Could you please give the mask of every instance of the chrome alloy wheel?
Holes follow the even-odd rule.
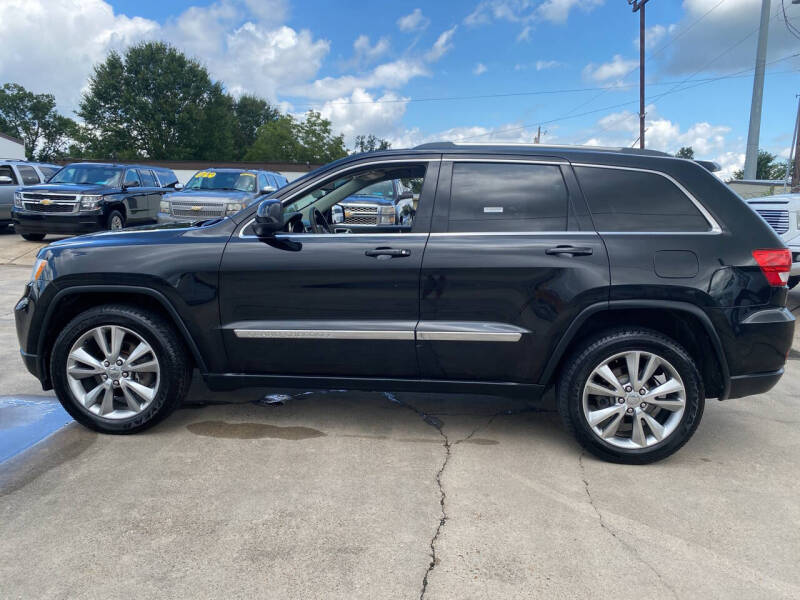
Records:
[[[684,384],[676,369],[663,357],[644,351],[628,351],[616,354],[605,360],[592,371],[584,386],[582,398],[583,414],[590,427],[599,438],[616,447],[627,449],[647,448],[664,441],[677,429],[686,408],[686,392]]]
[[[122,218],[115,214],[110,221],[110,231],[118,231],[123,229],[123,225]]]
[[[151,404],[159,389],[160,377],[159,361],[153,349],[141,336],[127,328],[115,325],[104,325],[92,329],[83,334],[73,345],[69,353],[66,367],[68,384],[74,399],[88,411],[102,418],[117,420],[129,418],[143,411]]]

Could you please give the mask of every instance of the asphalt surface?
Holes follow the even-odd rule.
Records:
[[[688,445],[671,458],[647,467],[614,466],[585,455],[564,431],[547,400],[536,408],[492,397],[346,392],[291,392],[278,403],[257,402],[273,389],[214,394],[195,384],[188,405],[156,428],[135,436],[103,436],[72,423],[0,465],[0,596],[11,598],[421,598],[800,598],[800,484],[800,432],[797,408],[800,391],[800,337],[785,376],[770,394],[725,402],[709,401],[700,428]],[[33,248],[17,254],[17,241],[0,234],[0,264],[0,278],[0,424],[19,417],[20,400],[57,409],[54,398],[24,371],[18,355],[11,310],[29,274]],[[799,314],[800,294],[794,293],[790,304]]]

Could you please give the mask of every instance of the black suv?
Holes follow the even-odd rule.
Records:
[[[348,157],[311,172],[253,206],[231,216],[183,227],[103,233],[53,244],[41,250],[15,317],[25,365],[80,423],[106,433],[131,433],[155,424],[181,403],[196,367],[212,389],[265,386],[504,394],[535,398],[554,385],[564,423],[590,452],[614,462],[645,463],[667,456],[687,442],[700,421],[706,398],[728,399],[765,392],[779,380],[793,338],[794,318],[785,307],[790,256],[778,237],[737,195],[699,164],[650,151],[553,147],[467,146],[446,143]],[[378,182],[397,179],[421,191],[413,220],[403,225],[335,233],[326,216],[337,203]]]
[[[24,187],[15,192],[11,216],[15,231],[27,240],[40,241],[49,233],[72,234],[121,229],[127,225],[152,223],[156,222],[163,194],[174,188],[178,181],[173,171],[168,168],[140,165],[107,164],[95,163],[73,163],[62,168],[45,184]]]

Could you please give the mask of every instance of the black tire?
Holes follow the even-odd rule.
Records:
[[[118,210],[112,210],[109,214],[106,221],[108,230],[119,230],[125,227],[125,218],[123,214]],[[119,225],[117,228],[117,222]]]
[[[790,290],[796,287],[800,282],[800,276],[790,276],[787,282],[787,285]]]
[[[658,332],[639,328],[620,328],[605,331],[591,338],[582,344],[568,357],[559,379],[557,401],[559,412],[566,427],[583,447],[597,457],[610,462],[629,464],[647,464],[663,459],[677,451],[691,438],[702,417],[705,401],[702,379],[691,356],[675,341]],[[591,429],[583,410],[583,389],[592,371],[605,360],[619,353],[633,350],[640,350],[655,353],[670,362],[684,383],[686,400],[684,412],[674,431],[663,440],[645,448],[620,448],[603,439]]]
[[[180,406],[187,393],[191,383],[192,367],[188,352],[183,341],[172,325],[159,315],[149,311],[126,305],[102,305],[81,313],[69,322],[56,339],[51,353],[50,372],[55,392],[67,412],[77,421],[91,429],[109,434],[128,434],[142,431],[158,423]],[[127,419],[111,420],[93,414],[75,399],[69,387],[67,376],[67,357],[73,345],[84,333],[101,325],[117,325],[127,328],[140,336],[150,345],[158,359],[161,370],[157,392],[151,403],[139,413]]]
[[[38,242],[44,240],[46,233],[21,233],[22,238],[28,241]]]

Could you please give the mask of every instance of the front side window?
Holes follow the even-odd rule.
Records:
[[[18,168],[23,181],[23,184],[28,185],[34,185],[40,183],[39,177],[34,168],[27,166],[20,165]]]
[[[575,167],[575,172],[587,201],[597,230],[603,232],[702,232],[710,230],[709,223],[685,193],[667,178],[656,173],[630,170],[593,167]]]
[[[498,163],[454,163],[453,170],[448,228],[452,232],[559,231],[566,231],[567,221],[568,193],[559,165],[548,165]]]
[[[256,192],[257,177],[254,173],[231,171],[199,171],[192,177],[186,185],[184,189],[193,190],[207,190]]]
[[[51,179],[49,183],[72,184],[85,184],[100,185],[112,187],[118,186],[122,178],[123,169],[99,165],[70,165],[57,172]]]
[[[316,210],[324,217],[332,233],[410,232],[413,227],[419,200],[410,193],[396,197],[393,190],[400,180],[406,181],[409,188],[422,189],[427,167],[421,165],[373,168],[355,172],[326,182],[291,202],[285,209],[286,213],[300,212],[304,223],[309,224]]]
[[[59,168],[55,167],[43,166],[39,166],[40,171],[46,180],[49,180],[55,173],[59,171]]]

